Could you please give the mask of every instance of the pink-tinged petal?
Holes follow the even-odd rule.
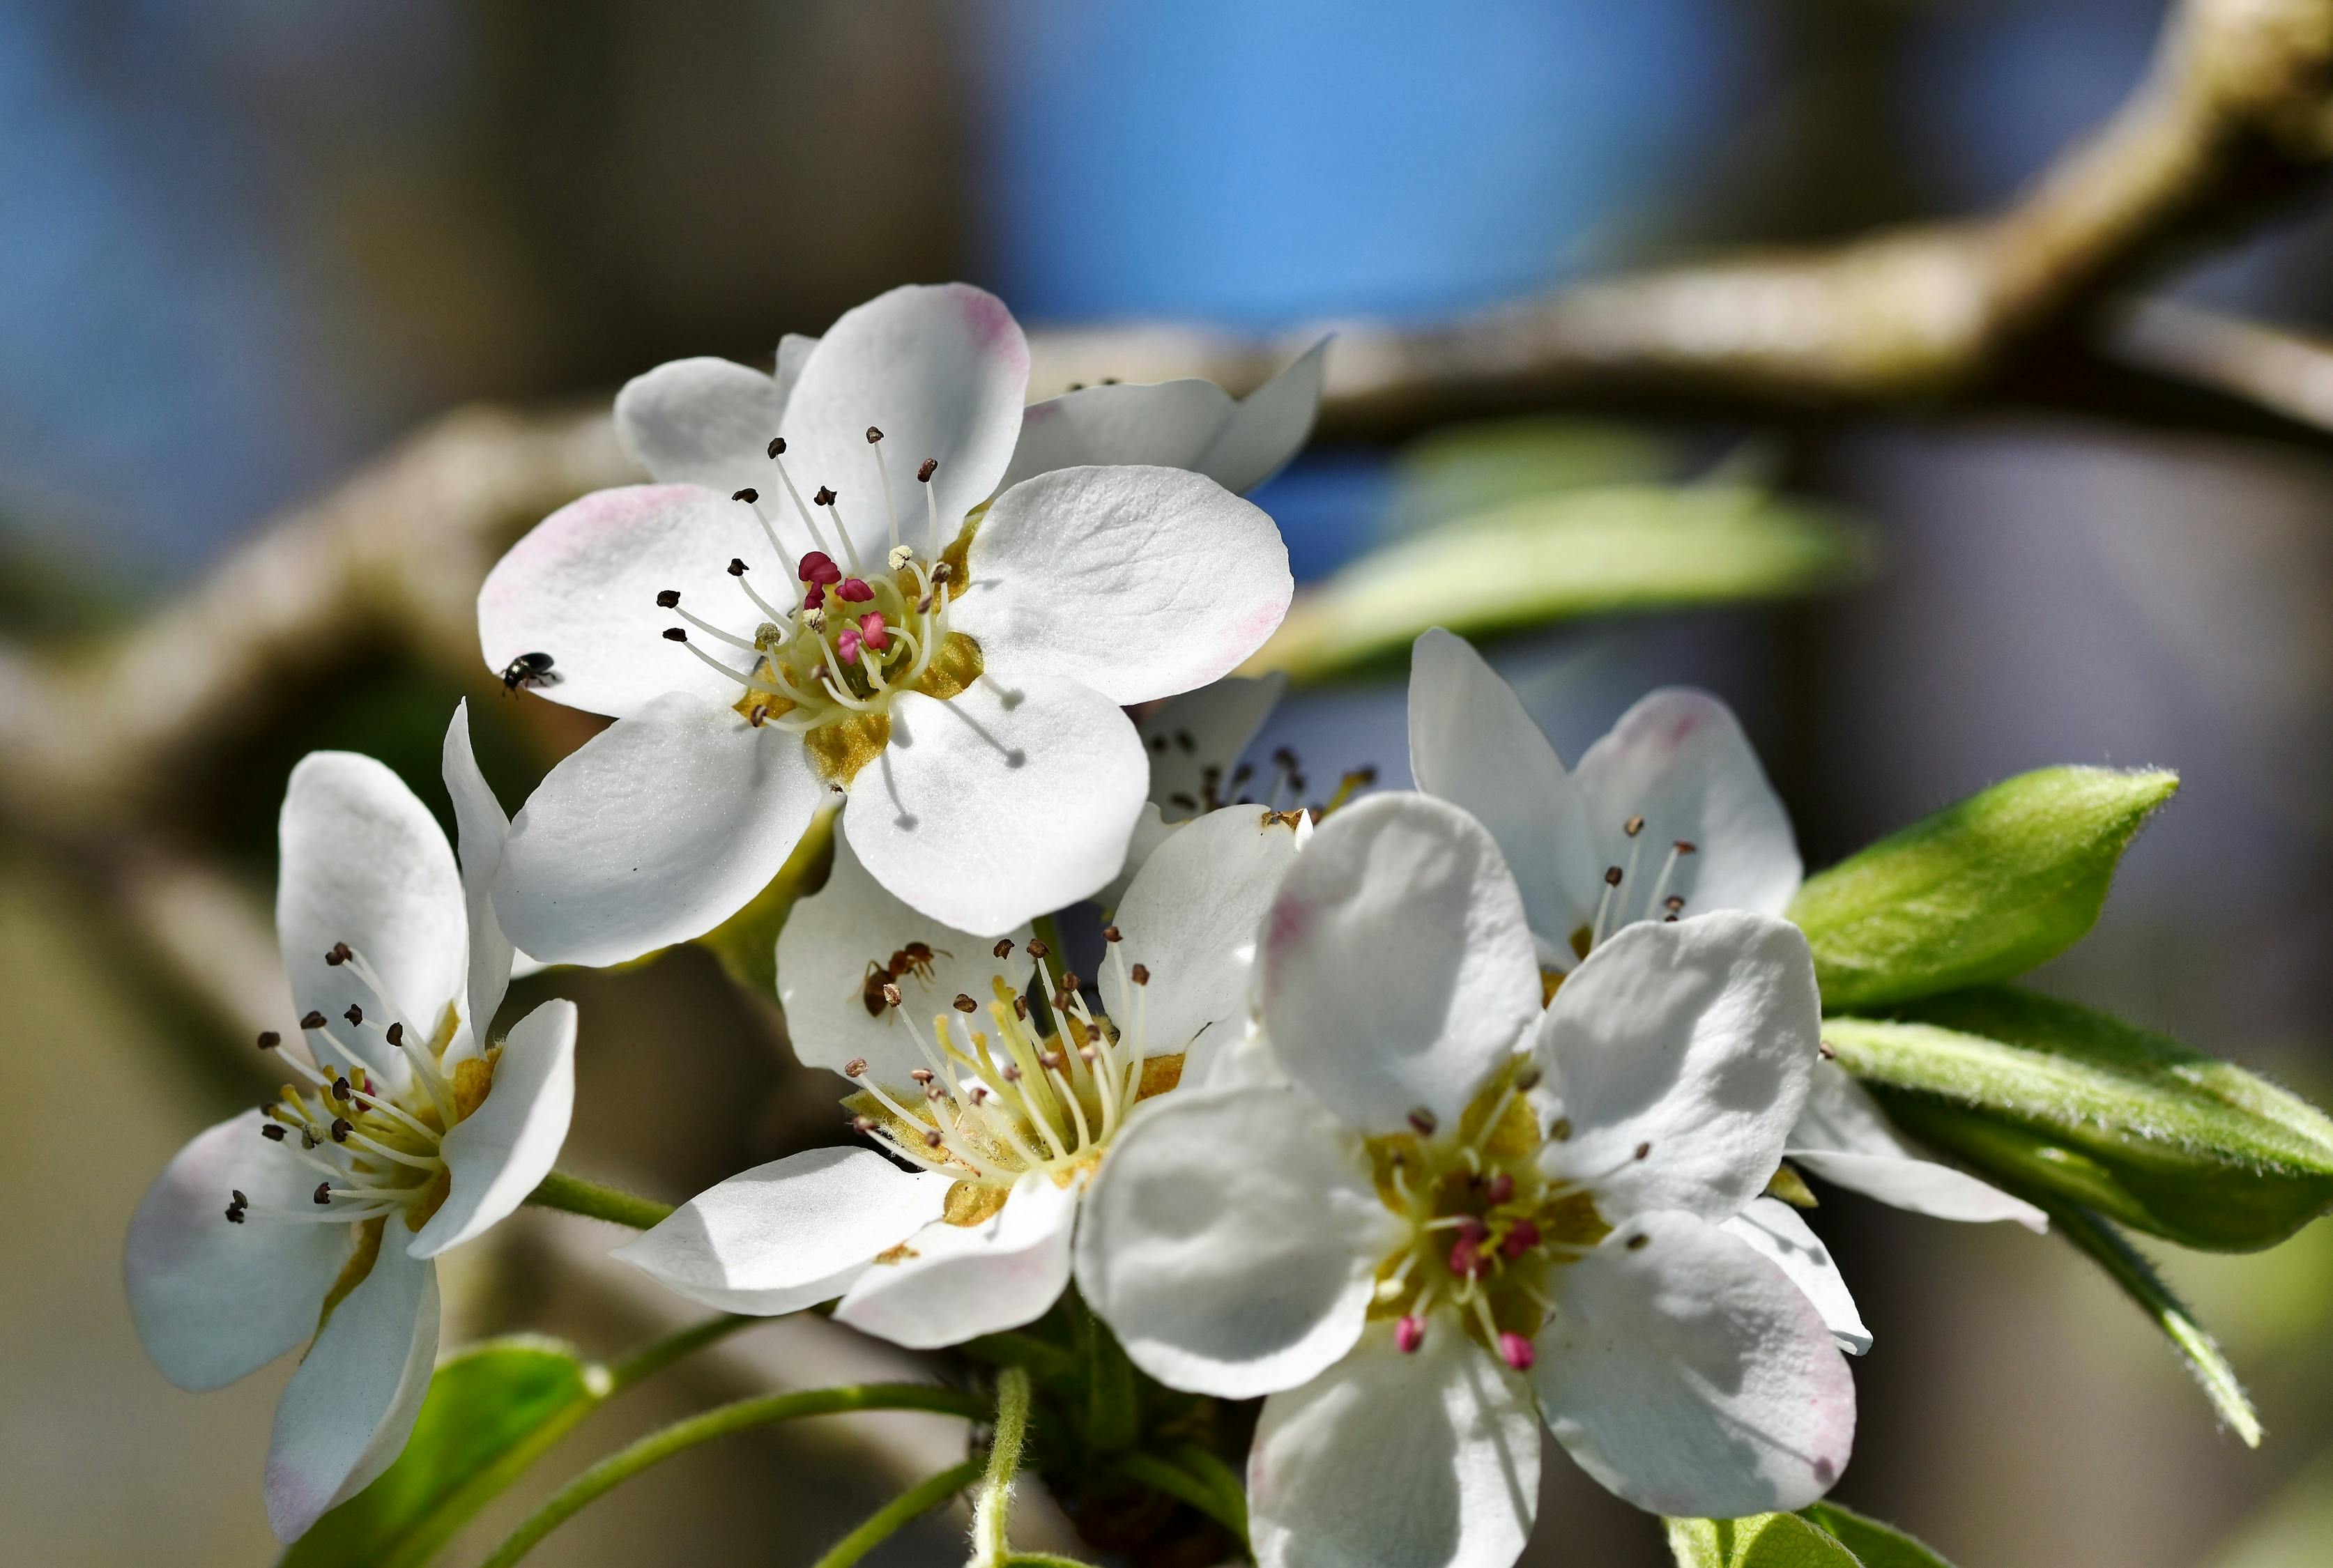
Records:
[[[991,939],[1044,913],[1090,896],[1118,872],[1141,804],[1147,768],[1135,730],[1114,702],[1073,681],[1033,677],[992,660],[988,674],[946,702],[911,692],[893,702],[889,745],[853,779],[843,827],[866,869],[898,898],[945,923]]]
[[[1455,804],[1478,817],[1497,842],[1522,893],[1531,930],[1565,968],[1570,964],[1572,933],[1593,923],[1604,868],[1579,790],[1557,754],[1512,690],[1466,641],[1437,626],[1421,635],[1414,643],[1408,703],[1411,772],[1419,789]]]
[[[614,408],[617,434],[628,451],[658,483],[696,484],[725,496],[746,486],[771,486],[775,478],[764,449],[782,427],[786,391],[775,378],[756,369],[716,358],[696,358],[669,362],[632,379],[619,393]]]
[[[1277,527],[1264,512],[1203,476],[1173,468],[1119,466],[1062,469],[1018,484],[995,501],[974,538],[967,561],[969,586],[952,608],[953,624],[979,641],[992,661],[1084,682],[1122,705],[1168,696],[1220,678],[1242,664],[1280,626],[1293,591],[1287,554]]]
[[[1780,1269],[1736,1237],[1691,1214],[1659,1212],[1637,1216],[1613,1232],[1593,1254],[1554,1273],[1555,1310],[1539,1336],[1532,1380],[1550,1429],[1582,1468],[1616,1494],[1643,1508],[1668,1515],[1725,1518],[1799,1508],[1819,1498],[1837,1481],[1848,1461],[1856,1425],[1853,1378],[1819,1313]]]
[[[122,1268],[132,1319],[141,1343],[164,1376],[181,1388],[199,1391],[224,1386],[304,1343],[314,1332],[322,1301],[349,1256],[350,1227],[268,1220],[264,1211],[301,1212],[310,1202],[316,1173],[260,1134],[264,1117],[255,1109],[210,1127],[184,1147],[145,1195],[130,1224]],[[225,1216],[233,1192],[240,1190],[263,1215],[231,1223]]]
[[[877,1256],[938,1219],[953,1181],[934,1173],[904,1171],[881,1155],[862,1147],[813,1150],[748,1170],[696,1196],[648,1231],[611,1254],[682,1295],[719,1310],[761,1315],[779,1315],[840,1296]]]
[[[927,527],[917,470],[928,458],[939,464],[930,485],[948,538],[971,509],[989,497],[1006,470],[1020,430],[1029,366],[1026,340],[1002,301],[979,288],[953,283],[899,287],[843,314],[806,357],[785,410],[786,463],[805,496],[822,485],[835,489],[863,559],[880,558],[888,537],[878,461],[888,477],[904,539],[922,541]],[[884,433],[879,444],[865,438],[870,425]]]
[[[409,1436],[429,1382],[438,1339],[439,1301],[435,1261],[412,1258],[391,1238],[384,1238],[370,1272],[336,1307],[280,1398],[265,1468],[265,1496],[271,1527],[286,1543],[298,1539],[324,1512],[362,1489],[392,1464]]]
[[[1399,1240],[1400,1226],[1379,1200],[1361,1139],[1299,1090],[1243,1087],[1212,1093],[1184,1090],[1143,1103],[1115,1140],[1092,1185],[1077,1243],[1077,1280],[1089,1305],[1110,1325],[1137,1365],[1172,1388],[1242,1399],[1298,1386],[1337,1362],[1361,1334],[1379,1262]]]
[[[828,793],[795,737],[771,727],[754,728],[731,709],[675,693],[609,728],[554,767],[514,822],[494,894],[504,930],[528,952],[546,961],[598,965],[619,962],[706,932],[742,907],[777,874]]]
[[[1541,1015],[1541,980],[1521,898],[1487,831],[1460,809],[1424,795],[1393,792],[1368,798],[1327,818],[1289,871],[1265,919],[1257,994],[1264,1027],[1289,1076],[1357,1127],[1371,1133],[1399,1131],[1420,1110],[1452,1125],[1487,1077],[1522,1043]]]
[[[1045,1314],[1067,1286],[1081,1180],[1061,1187],[1047,1172],[1032,1171],[1018,1179],[1000,1210],[976,1226],[930,1223],[907,1238],[897,1256],[882,1257],[858,1276],[835,1310],[835,1321],[912,1349],[933,1349],[1021,1326]]]
[[[473,1238],[513,1212],[552,1171],[570,1125],[574,1095],[573,1055],[578,1022],[573,1002],[555,999],[542,1004],[515,1025],[502,1044],[489,1095],[477,1109],[446,1133],[441,1147],[451,1177],[448,1196],[408,1246],[415,1257],[430,1257]]]
[[[1819,1052],[1819,1002],[1804,936],[1789,923],[1738,910],[1670,923],[1639,923],[1603,942],[1562,982],[1541,1025],[1538,1047],[1547,1088],[1571,1129],[1567,1139],[1547,1143],[1541,1161],[1551,1171],[1591,1183],[1608,1221],[1641,1209],[1681,1209],[1717,1221],[1738,1212],[1762,1190],[1779,1162]]]
[[[822,890],[799,902],[779,935],[776,954],[777,986],[793,1051],[802,1063],[839,1072],[854,1058],[868,1062],[869,1076],[883,1085],[904,1085],[927,1058],[910,1033],[928,1041],[931,1018],[948,1010],[954,996],[969,993],[985,1004],[999,976],[1016,991],[1024,987],[1034,963],[1024,950],[1031,932],[1025,924],[1006,933],[1013,945],[1003,959],[994,955],[994,938],[975,937],[914,910],[887,891],[866,872],[845,835],[835,840],[833,867]],[[930,961],[893,977],[903,999],[898,1018],[887,1008],[869,1013],[866,1000],[870,965],[885,970],[914,942],[931,950]]]
[[[591,493],[552,514],[511,548],[488,575],[478,599],[481,644],[488,667],[498,671],[524,653],[549,653],[557,681],[539,688],[537,694],[570,706],[621,718],[668,691],[683,691],[724,703],[737,700],[744,689],[662,635],[683,619],[657,601],[667,589],[679,593],[679,608],[749,640],[762,617],[726,568],[739,559],[784,593],[784,569],[747,503],[693,484],[626,486]],[[732,669],[745,669],[753,655],[706,639],[700,645]],[[765,497],[763,511],[779,515]],[[790,550],[801,542],[789,531]]]
[[[1677,856],[1666,892],[1684,898],[1685,914],[1734,908],[1780,915],[1800,884],[1802,869],[1791,824],[1738,721],[1725,704],[1704,692],[1668,687],[1645,696],[1583,756],[1575,775],[1604,865],[1637,866],[1637,882],[1624,885],[1621,904],[1628,917],[1660,919],[1660,910],[1645,907],[1673,844],[1693,844],[1695,852]],[[1623,829],[1639,816],[1645,826],[1634,840]]]
[[[1507,1568],[1520,1554],[1535,1520],[1541,1440],[1528,1384],[1474,1344],[1445,1313],[1436,1316],[1413,1351],[1403,1351],[1396,1324],[1375,1324],[1342,1361],[1307,1384],[1266,1400],[1250,1452],[1248,1473],[1251,1535],[1259,1568]]]
[[[375,760],[348,752],[315,752],[294,768],[279,818],[280,863],[275,923],[296,1009],[323,1013],[330,1028],[306,1037],[318,1056],[344,1064],[358,1059],[389,1086],[401,1085],[409,1071],[400,1053],[372,1030],[345,1021],[350,1005],[380,1026],[398,1021],[426,1035],[437,1028],[446,1009],[466,1005],[468,939],[463,887],[453,855],[436,819],[398,775]],[[348,963],[328,963],[326,954],[342,942],[360,954],[389,990],[381,995]]]

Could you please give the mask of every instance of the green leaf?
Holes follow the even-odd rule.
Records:
[[[2257,1416],[2233,1370],[2213,1339],[2162,1281],[2149,1262],[2107,1223],[2078,1206],[2051,1201],[2039,1194],[2029,1194],[2050,1213],[2055,1230],[2097,1261],[2122,1290],[2153,1320],[2190,1369],[2219,1415],[2248,1447],[2257,1448],[2263,1433]]]
[[[1413,531],[1482,512],[1506,502],[1588,488],[1660,483],[1673,480],[1683,467],[1676,444],[1629,426],[1536,416],[1450,425],[1407,444],[1397,460],[1395,495],[1387,519],[1388,535]]]
[[[2145,820],[2177,790],[2178,778],[2170,772],[2059,767],[2027,773],[1995,785],[1868,847],[1805,883],[1788,913],[1810,939],[1827,1010],[1863,1011],[1946,990],[2011,978],[2057,954],[2084,935],[2096,920],[2120,856]]]
[[[1544,494],[1507,502],[1378,549],[1299,598],[1279,632],[1245,667],[1249,674],[1279,668],[1306,681],[1341,674],[1402,653],[1419,633],[1435,625],[1474,636],[1586,616],[1765,599],[1815,591],[1858,575],[1867,557],[1861,534],[1831,514],[1745,486],[1708,484],[1685,487],[1613,486]]]
[[[1857,1514],[1835,1503],[1822,1501],[1800,1511],[1800,1515],[1819,1526],[1853,1553],[1864,1568],[1953,1568],[1944,1557],[1912,1536],[1894,1527]]]
[[[1863,1568],[1857,1555],[1818,1525],[1791,1514],[1767,1514],[1730,1520],[1666,1519],[1669,1544],[1679,1568]]]
[[[1929,999],[1893,1022],[1839,1016],[1825,1020],[1824,1037],[1847,1069],[1873,1087],[1906,1128],[2018,1190],[2056,1195],[2152,1234],[2204,1251],[2251,1251],[2282,1241],[2333,1203],[2333,1121],[2304,1101],[2230,1064],[2104,1013],[2005,986]]]
[[[775,943],[796,901],[823,886],[831,867],[836,810],[820,810],[777,875],[755,897],[722,924],[694,941],[714,952],[733,981],[754,994],[775,998]]]
[[[413,1568],[424,1563],[484,1504],[606,1397],[612,1385],[608,1372],[555,1340],[522,1336],[481,1343],[457,1352],[437,1367],[411,1437],[398,1460],[359,1495],[329,1512],[281,1558],[281,1568]]]

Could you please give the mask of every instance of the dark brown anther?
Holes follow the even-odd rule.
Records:
[[[752,487],[744,487],[733,492],[732,500],[751,504],[758,502],[758,491]]]
[[[928,1068],[918,1067],[911,1070],[909,1076],[912,1080],[919,1085],[928,1085],[933,1082],[936,1075]]]
[[[864,1136],[871,1134],[875,1129],[876,1123],[869,1118],[862,1114],[854,1116],[850,1123],[851,1129],[859,1135]]]
[[[903,993],[896,984],[886,982],[879,990],[887,1007],[896,1008],[903,1005]]]
[[[944,1140],[943,1135],[937,1128],[932,1128],[924,1133],[923,1140],[926,1146],[933,1149],[938,1149],[943,1145]]]
[[[1145,986],[1149,982],[1150,971],[1147,965],[1138,962],[1130,967],[1129,977],[1137,986]]]
[[[1073,971],[1065,970],[1062,976],[1060,989],[1064,997],[1073,997],[1082,990],[1081,979]]]
[[[363,1018],[362,1011],[359,1004],[351,1003],[343,1015],[347,1021],[353,1026],[361,1025]]]
[[[1681,856],[1697,854],[1697,846],[1691,841],[1678,840],[1674,842],[1673,848]]]
[[[330,1130],[333,1142],[345,1143],[353,1130],[353,1123],[344,1116],[334,1120]]]
[[[956,1011],[970,1014],[977,1011],[978,1005],[974,999],[967,994],[958,993],[951,1003]]]
[[[1186,810],[1195,812],[1199,809],[1199,801],[1195,797],[1186,791],[1177,791],[1170,794],[1169,803]]]
[[[1379,777],[1378,769],[1374,765],[1365,765],[1353,770],[1348,775],[1353,781],[1357,788],[1364,788],[1373,786]]]
[[[389,1026],[385,1033],[385,1037],[389,1045],[401,1047],[404,1036],[404,1027],[401,1022],[394,1022]]]
[[[1542,1080],[1541,1071],[1536,1066],[1527,1069],[1517,1077],[1514,1086],[1518,1093],[1528,1093],[1537,1087]]]
[[[1649,1240],[1648,1234],[1639,1233],[1629,1238],[1624,1244],[1627,1249],[1633,1251],[1640,1250],[1647,1245]]]
[[[336,1078],[331,1087],[332,1098],[345,1103],[350,1098],[351,1085],[348,1077],[343,1076]]]
[[[1008,1062],[1001,1067],[1001,1075],[1007,1082],[1019,1082],[1023,1076],[1017,1065]]]
[[[1012,939],[1004,938],[999,940],[992,949],[993,956],[1001,960],[1010,957],[1013,945]]]
[[[1013,1010],[1017,1021],[1025,1021],[1029,1015],[1029,1006],[1025,997],[1016,995],[1013,999]]]
[[[880,442],[883,438],[884,433],[878,428],[870,425],[865,431],[865,440],[871,445]]]
[[[772,438],[766,448],[768,457],[773,460],[784,454],[787,449],[787,442],[782,435]]]
[[[1408,1113],[1407,1122],[1420,1136],[1431,1136],[1438,1126],[1438,1119],[1429,1108],[1420,1106]]]
[[[331,1201],[331,1185],[328,1181],[318,1184],[312,1194],[312,1201],[318,1205],[328,1205]]]
[[[1608,886],[1618,887],[1623,880],[1623,872],[1619,866],[1615,865],[1606,868],[1603,878]]]
[[[757,729],[763,726],[768,717],[770,710],[766,704],[758,703],[747,713],[749,725]]]
[[[813,496],[814,504],[821,506],[831,506],[839,498],[839,493],[829,487],[821,486]]]
[[[931,576],[931,581],[936,585],[951,580],[953,576],[953,569],[950,563],[942,561],[935,565]]]
[[[726,568],[727,573],[734,578],[742,578],[749,569],[747,564],[740,558],[732,558]]]
[[[865,1059],[860,1057],[854,1057],[846,1062],[844,1071],[847,1077],[857,1078],[865,1073],[867,1066]]]
[[[918,481],[928,483],[936,472],[938,465],[936,459],[926,458],[919,466],[917,474]]]
[[[312,1030],[323,1028],[327,1022],[325,1016],[321,1010],[312,1010],[303,1015],[300,1021],[302,1030]]]
[[[1673,894],[1664,899],[1664,907],[1673,913],[1681,911],[1686,901],[1683,896]]]
[[[1050,956],[1051,949],[1042,940],[1033,939],[1027,943],[1027,951],[1032,958],[1042,961]]]
[[[679,643],[686,643],[687,639],[686,629],[679,627],[668,627],[661,634],[665,640]]]
[[[1122,933],[1119,928],[1113,923],[1103,926],[1101,934],[1106,943],[1115,944],[1122,940]]]
[[[1819,1054],[1823,1060],[1837,1060],[1837,1050],[1829,1041],[1819,1041]]]
[[[245,1211],[242,1208],[231,1204],[224,1211],[224,1217],[228,1222],[240,1225],[246,1222]]]
[[[1633,1159],[1639,1162],[1645,1160],[1649,1154],[1652,1145],[1648,1141],[1638,1144],[1633,1152]]]
[[[1066,1056],[1060,1051],[1042,1053],[1040,1056],[1041,1065],[1050,1071],[1058,1072],[1066,1068]]]
[[[990,1091],[984,1085],[976,1084],[969,1090],[969,1097],[973,1104],[976,1106],[984,1104],[990,1095]]]
[[[277,1031],[261,1031],[256,1037],[257,1048],[264,1051],[276,1048],[281,1043],[281,1036]]]
[[[286,1129],[280,1123],[272,1122],[261,1128],[262,1135],[273,1142],[283,1142],[286,1135]]]
[[[677,607],[680,602],[681,596],[678,590],[666,589],[658,592],[656,597],[656,602],[659,607],[669,608]]]
[[[1624,835],[1632,838],[1639,835],[1645,827],[1645,818],[1640,815],[1631,815],[1623,825]]]

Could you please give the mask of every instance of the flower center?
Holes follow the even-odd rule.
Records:
[[[931,1017],[928,1037],[909,1019],[909,990],[928,990],[930,950],[918,944],[868,964],[866,995],[871,1011],[888,1013],[916,1043],[926,1065],[910,1071],[911,1086],[878,1085],[860,1058],[844,1067],[861,1092],[847,1100],[854,1130],[909,1163],[958,1178],[945,1214],[953,1224],[976,1225],[996,1212],[1019,1178],[1041,1171],[1063,1186],[1092,1170],[1135,1102],[1172,1089],[1180,1078],[1182,1056],[1145,1058],[1141,998],[1150,975],[1139,962],[1124,971],[1137,999],[1134,1018],[1125,1024],[1090,1011],[1075,973],[1056,970],[1046,944],[1029,943],[1051,993],[1042,1014],[1002,974],[994,975],[986,1005],[964,993]],[[1115,926],[1105,929],[1112,965],[1124,965]],[[1010,956],[1009,938],[993,949],[999,960]],[[974,1027],[984,1009],[991,1028]]]
[[[382,1023],[354,1000],[337,1020],[312,1010],[302,1019],[316,1066],[288,1054],[282,1060],[302,1082],[285,1082],[266,1107],[262,1134],[279,1148],[280,1157],[309,1167],[319,1178],[308,1205],[284,1209],[254,1207],[241,1191],[232,1193],[226,1218],[237,1224],[252,1221],[358,1224],[399,1214],[409,1230],[418,1231],[446,1200],[450,1181],[441,1146],[445,1133],[475,1112],[491,1091],[497,1049],[446,1066],[443,1059],[458,1029],[458,1009],[446,1003],[432,1037],[421,1041],[401,1022]],[[360,1032],[370,1031],[402,1055],[413,1069],[409,1085],[394,1093],[362,1068],[349,1043]],[[388,991],[361,954],[340,942],[326,956],[328,965],[345,969],[383,1006]],[[281,1037],[269,1031],[257,1039],[263,1050],[279,1046]],[[378,1238],[361,1250],[367,1267]]]
[[[1593,921],[1576,929],[1570,936],[1568,953],[1541,940],[1543,1003],[1550,1001],[1570,969],[1608,936],[1634,923],[1648,920],[1675,921],[1685,908],[1685,896],[1671,891],[1682,862],[1699,852],[1694,841],[1675,838],[1659,856],[1658,871],[1647,877],[1639,875],[1645,869],[1646,816],[1631,814],[1620,826],[1628,846],[1625,864],[1608,866],[1602,875],[1603,887]]]
[[[1370,1317],[1397,1320],[1397,1342],[1405,1352],[1418,1348],[1437,1312],[1518,1371],[1531,1366],[1532,1338],[1551,1311],[1548,1275],[1594,1248],[1610,1230],[1585,1182],[1553,1178],[1542,1171],[1539,1157],[1544,1140],[1527,1095],[1537,1084],[1536,1070],[1518,1060],[1475,1097],[1455,1128],[1442,1129],[1430,1111],[1412,1112],[1412,1131],[1368,1140],[1380,1200],[1403,1223],[1404,1238],[1379,1263]],[[1569,1129],[1558,1122],[1553,1134],[1560,1140]]]
[[[750,562],[733,557],[725,568],[744,601],[707,619],[672,588],[658,593],[658,607],[677,611],[687,626],[668,627],[662,636],[740,685],[734,707],[752,726],[773,726],[801,735],[824,778],[844,785],[888,742],[890,702],[902,691],[914,691],[946,701],[982,674],[981,652],[973,639],[948,627],[948,603],[965,587],[969,526],[946,541],[929,480],[937,464],[929,459],[920,468],[926,513],[922,545],[904,542],[888,473],[877,457],[889,543],[881,562],[861,561],[833,488],[819,488],[814,507],[828,513],[832,540],[798,491],[783,462],[784,440],[778,437],[769,449],[787,494],[815,548],[795,559],[760,510],[760,492],[751,487],[735,492],[732,500],[749,508],[786,574],[782,607],[753,586]],[[742,667],[692,641],[690,626],[699,638],[748,655]],[[867,438],[872,454],[882,434],[870,425]],[[723,617],[749,628],[742,633],[715,623]]]

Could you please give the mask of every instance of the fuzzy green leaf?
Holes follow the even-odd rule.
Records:
[[[1825,1038],[1849,1071],[1873,1087],[1906,1128],[2013,1187],[2081,1204],[2146,1232],[2206,1251],[2249,1251],[2279,1243],[2333,1203],[2333,1121],[2304,1101],[2231,1064],[2098,1011],[2004,986],[1929,999],[1891,1022],[1839,1016],[1825,1020]]]
[[[2060,766],[2028,773],[1999,783],[1865,849],[1805,883],[1788,913],[1810,942],[1826,1009],[1864,1011],[1951,990],[2009,979],[2039,964],[2077,942],[2095,923],[2121,855],[2145,820],[2177,790],[2177,777],[2168,772]]]
[[[484,1342],[457,1352],[437,1368],[411,1437],[398,1460],[366,1489],[327,1514],[281,1558],[280,1568],[412,1568],[427,1561],[475,1511],[600,1401],[612,1386],[609,1374],[560,1342],[532,1336]]]
[[[1665,1521],[1670,1547],[1679,1568],[1864,1568],[1856,1554],[1818,1525],[1794,1514],[1769,1514],[1726,1520],[1670,1518]]]
[[[1800,1516],[1815,1524],[1852,1552],[1864,1568],[1953,1568],[1943,1556],[1905,1532],[1827,1501],[1800,1510]]]
[[[1472,637],[1587,616],[1764,599],[1816,591],[1859,574],[1867,556],[1861,534],[1831,515],[1745,485],[1706,484],[1681,487],[1627,485],[1575,490],[1509,501],[1377,549],[1298,598],[1279,632],[1245,667],[1249,674],[1279,668],[1303,681],[1338,675],[1402,653],[1421,631],[1436,625]]]

